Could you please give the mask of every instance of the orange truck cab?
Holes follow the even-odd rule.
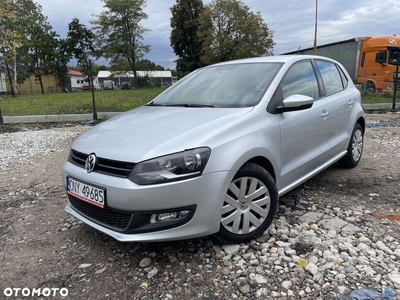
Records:
[[[396,66],[400,61],[400,37],[396,36],[379,36],[377,37],[368,37],[364,38],[362,45],[357,83],[366,83],[366,88],[372,92],[378,91],[383,92],[393,92],[396,75]],[[400,78],[397,82],[397,88],[399,88]]]
[[[318,46],[316,54],[334,59],[341,63],[345,67],[352,79],[357,84],[364,84],[365,88],[371,92],[392,92],[394,89],[394,82],[397,82],[397,89],[400,90],[400,75],[396,77],[396,68],[398,63],[400,63],[400,37],[395,35],[391,36],[360,37]],[[314,54],[314,48],[308,48],[290,52],[284,54]]]

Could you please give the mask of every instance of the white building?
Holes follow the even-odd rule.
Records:
[[[72,91],[79,90],[81,89],[85,81],[86,77],[87,76],[83,73],[78,71],[72,70],[68,70],[67,73],[71,80],[71,85]]]
[[[112,71],[114,72],[108,71],[99,71],[97,77],[99,85],[102,86],[105,80],[113,80],[116,85],[120,87],[123,82],[133,83],[134,76],[132,71]],[[171,71],[137,71],[137,76],[143,78],[147,78],[153,85],[168,86],[172,84],[172,75]]]
[[[82,87],[88,85],[88,79],[87,81],[88,76],[81,72],[73,70],[68,70],[67,73],[71,80],[71,87],[72,91],[77,91],[82,89]],[[94,87],[97,89],[99,88],[99,84],[97,78],[95,78],[93,79],[94,83]]]

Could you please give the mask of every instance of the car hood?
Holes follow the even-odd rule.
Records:
[[[72,148],[77,151],[88,154],[93,153],[100,157],[121,161],[138,162],[152,158],[196,147],[207,146],[204,142],[229,123],[234,121],[251,111],[253,107],[243,108],[195,108],[173,107],[154,107],[144,106],[119,115],[96,126],[79,137],[74,143]]]

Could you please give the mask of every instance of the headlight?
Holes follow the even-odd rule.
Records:
[[[135,183],[141,185],[164,183],[167,182],[181,180],[201,175],[209,158],[211,151],[209,148],[198,148],[153,159],[139,163],[135,166],[128,178]]]

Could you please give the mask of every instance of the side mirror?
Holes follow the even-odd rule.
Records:
[[[296,94],[290,96],[283,100],[283,105],[278,107],[277,108],[277,112],[280,113],[293,111],[297,111],[311,108],[314,102],[314,99],[308,96]]]

